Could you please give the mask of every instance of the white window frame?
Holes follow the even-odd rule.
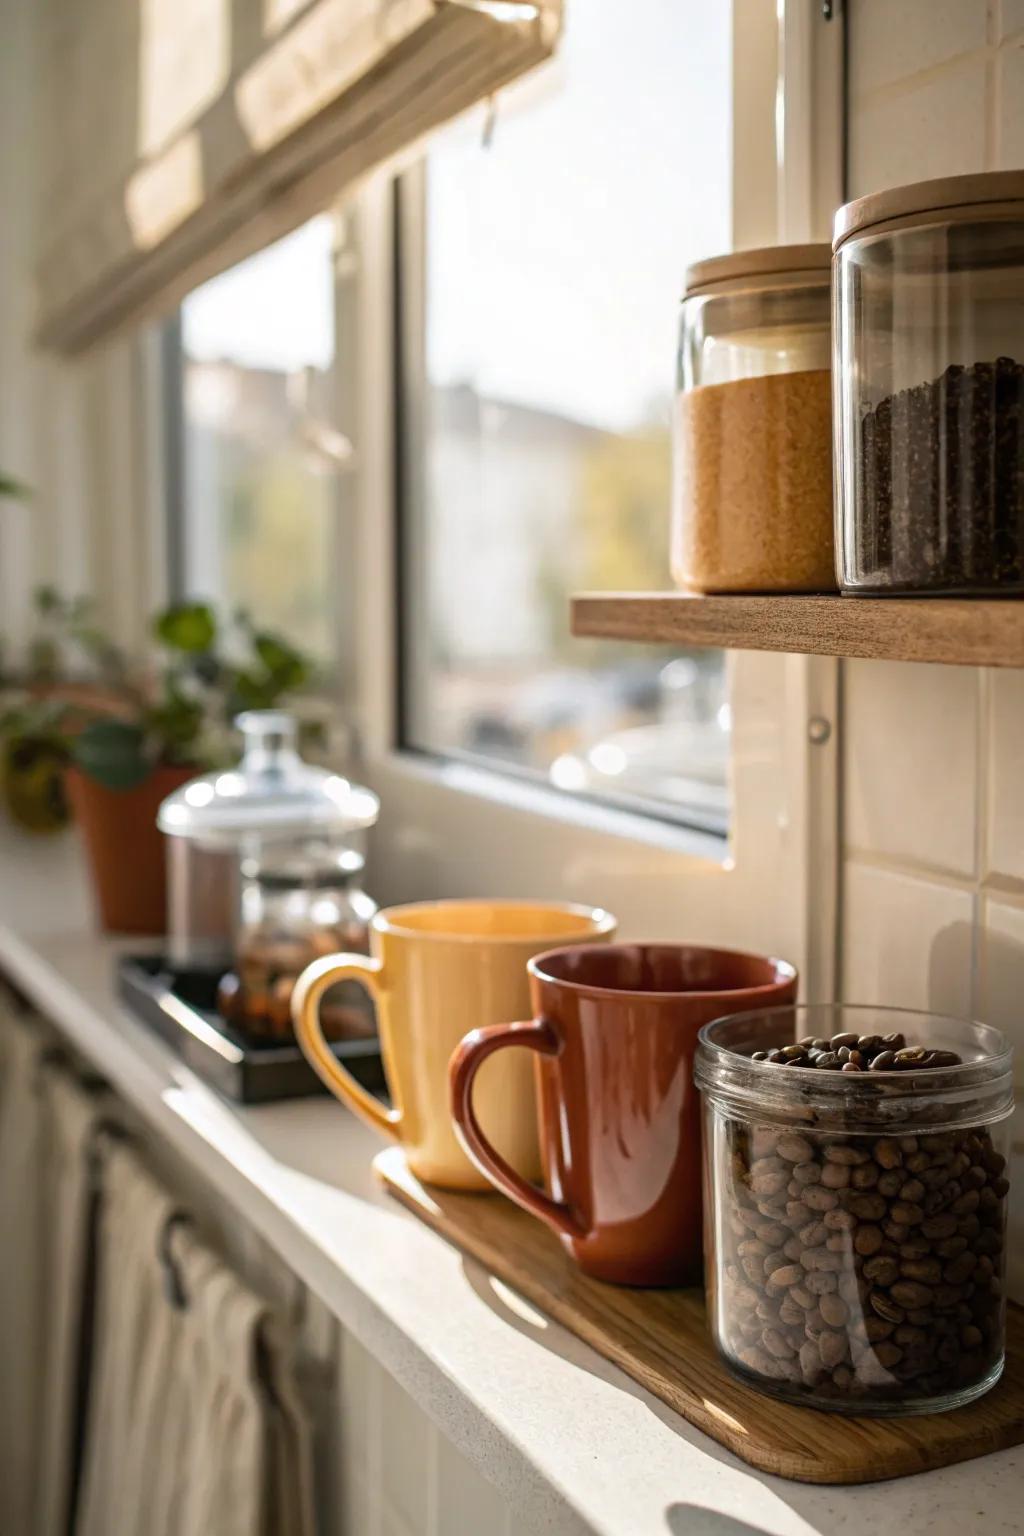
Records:
[[[349,244],[339,264],[336,356],[352,364],[342,427],[356,444],[357,460],[344,492],[345,510],[354,538],[347,590],[352,604],[353,653],[348,702],[358,724],[362,772],[382,797],[382,824],[373,849],[374,892],[385,901],[449,895],[534,895],[604,904],[617,913],[623,935],[745,946],[790,957],[802,971],[804,996],[822,1000],[834,996],[837,888],[837,665],[819,658],[735,652],[729,659],[733,727],[731,755],[732,819],[728,842],[666,822],[581,801],[503,773],[399,749],[396,556],[395,345],[394,196],[389,177],[372,179],[348,210]],[[819,0],[781,0],[777,10],[760,0],[733,0],[735,106],[733,220],[735,247],[825,237],[841,193],[841,24],[824,18]]]

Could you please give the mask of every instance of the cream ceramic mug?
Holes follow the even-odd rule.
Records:
[[[580,906],[511,901],[466,900],[418,903],[384,909],[372,920],[372,958],[352,954],[328,956],[311,964],[300,976],[291,1001],[296,1035],[303,1052],[330,1090],[373,1127],[403,1145],[412,1173],[426,1182],[453,1189],[489,1189],[456,1140],[449,1108],[448,1065],[461,1038],[484,1022],[530,1016],[527,960],[554,947],[609,939],[615,933],[616,921],[607,911]],[[535,1181],[540,1174],[533,1067],[529,1052],[507,1052],[482,1066],[474,1091],[475,1112],[489,1140],[524,1178]],[[344,978],[359,981],[368,989],[377,1010],[383,1064],[393,1104],[389,1111],[348,1073],[325,1040],[319,1018],[319,1002],[330,988]]]

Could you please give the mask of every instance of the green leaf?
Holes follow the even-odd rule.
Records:
[[[239,670],[233,677],[227,700],[227,713],[230,718],[245,710],[263,709],[271,707],[276,703],[280,692],[273,679],[265,675]]]
[[[81,595],[69,600],[66,605],[66,620],[72,631],[76,633],[82,629],[95,627],[93,620],[95,606],[91,598]]]
[[[268,632],[258,632],[253,637],[254,650],[276,686],[282,691],[300,687],[309,678],[310,666],[303,654],[280,637]]]
[[[154,622],[154,631],[157,638],[170,648],[190,654],[206,652],[212,648],[216,637],[217,627],[215,615],[209,605],[196,602],[185,602],[169,607],[157,616]]]
[[[0,472],[0,498],[4,497],[24,501],[31,498],[32,491],[27,485],[11,476]]]
[[[205,711],[201,701],[188,698],[169,683],[163,701],[146,712],[145,727],[147,733],[158,737],[164,750],[179,755],[193,744],[203,728]]]
[[[28,670],[30,677],[44,681],[51,681],[57,677],[59,670],[60,654],[58,645],[52,638],[40,636],[30,642],[27,653]]]
[[[27,697],[24,701],[0,711],[0,739],[21,737],[47,741],[69,755],[69,740],[67,732],[67,724],[73,713],[71,706],[60,700]]]
[[[57,612],[61,606],[61,598],[55,586],[43,584],[36,588],[33,595],[35,608],[40,615],[48,615]]]
[[[322,751],[326,749],[328,742],[327,722],[322,719],[315,719],[311,718],[298,721],[298,737],[300,752]]]
[[[114,790],[128,790],[140,784],[150,772],[151,764],[146,755],[144,732],[138,724],[112,719],[101,719],[90,722],[72,742],[72,756],[75,763],[85,774],[107,788]]]
[[[100,630],[92,626],[83,624],[73,630],[73,639],[93,664],[101,678],[116,680],[123,678],[127,669],[125,658],[118,647]]]

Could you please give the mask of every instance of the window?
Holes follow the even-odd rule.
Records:
[[[334,600],[336,471],[346,456],[347,444],[331,426],[334,343],[333,220],[325,215],[192,292],[181,308],[183,465],[178,554],[179,585],[186,594],[211,599],[227,612],[240,607],[250,611],[261,624],[281,631],[327,666],[336,657],[337,604]]]
[[[501,95],[495,123],[473,114],[432,141],[419,197],[406,195],[401,223],[405,418],[402,473],[404,603],[402,736],[404,746],[519,771],[576,793],[603,796],[715,830],[726,829],[729,716],[723,659],[715,653],[678,654],[572,639],[568,631],[568,594],[579,588],[666,588],[674,334],[686,262],[729,246],[731,200],[731,9],[691,0],[591,0],[569,8],[564,46],[556,63]]]

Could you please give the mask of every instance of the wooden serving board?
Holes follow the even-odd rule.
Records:
[[[492,1274],[595,1349],[690,1422],[759,1470],[806,1483],[859,1484],[914,1474],[974,1458],[1024,1442],[1024,1307],[1009,1307],[1007,1363],[1002,1379],[988,1394],[966,1407],[928,1416],[897,1418],[852,1417],[794,1406],[755,1391],[733,1378],[719,1359],[707,1329],[703,1296],[699,1290],[643,1291],[611,1286],[582,1276],[546,1227],[499,1195],[456,1193],[422,1185],[410,1172],[401,1148],[390,1148],[378,1154],[373,1167],[390,1192],[435,1231],[483,1264]]]

